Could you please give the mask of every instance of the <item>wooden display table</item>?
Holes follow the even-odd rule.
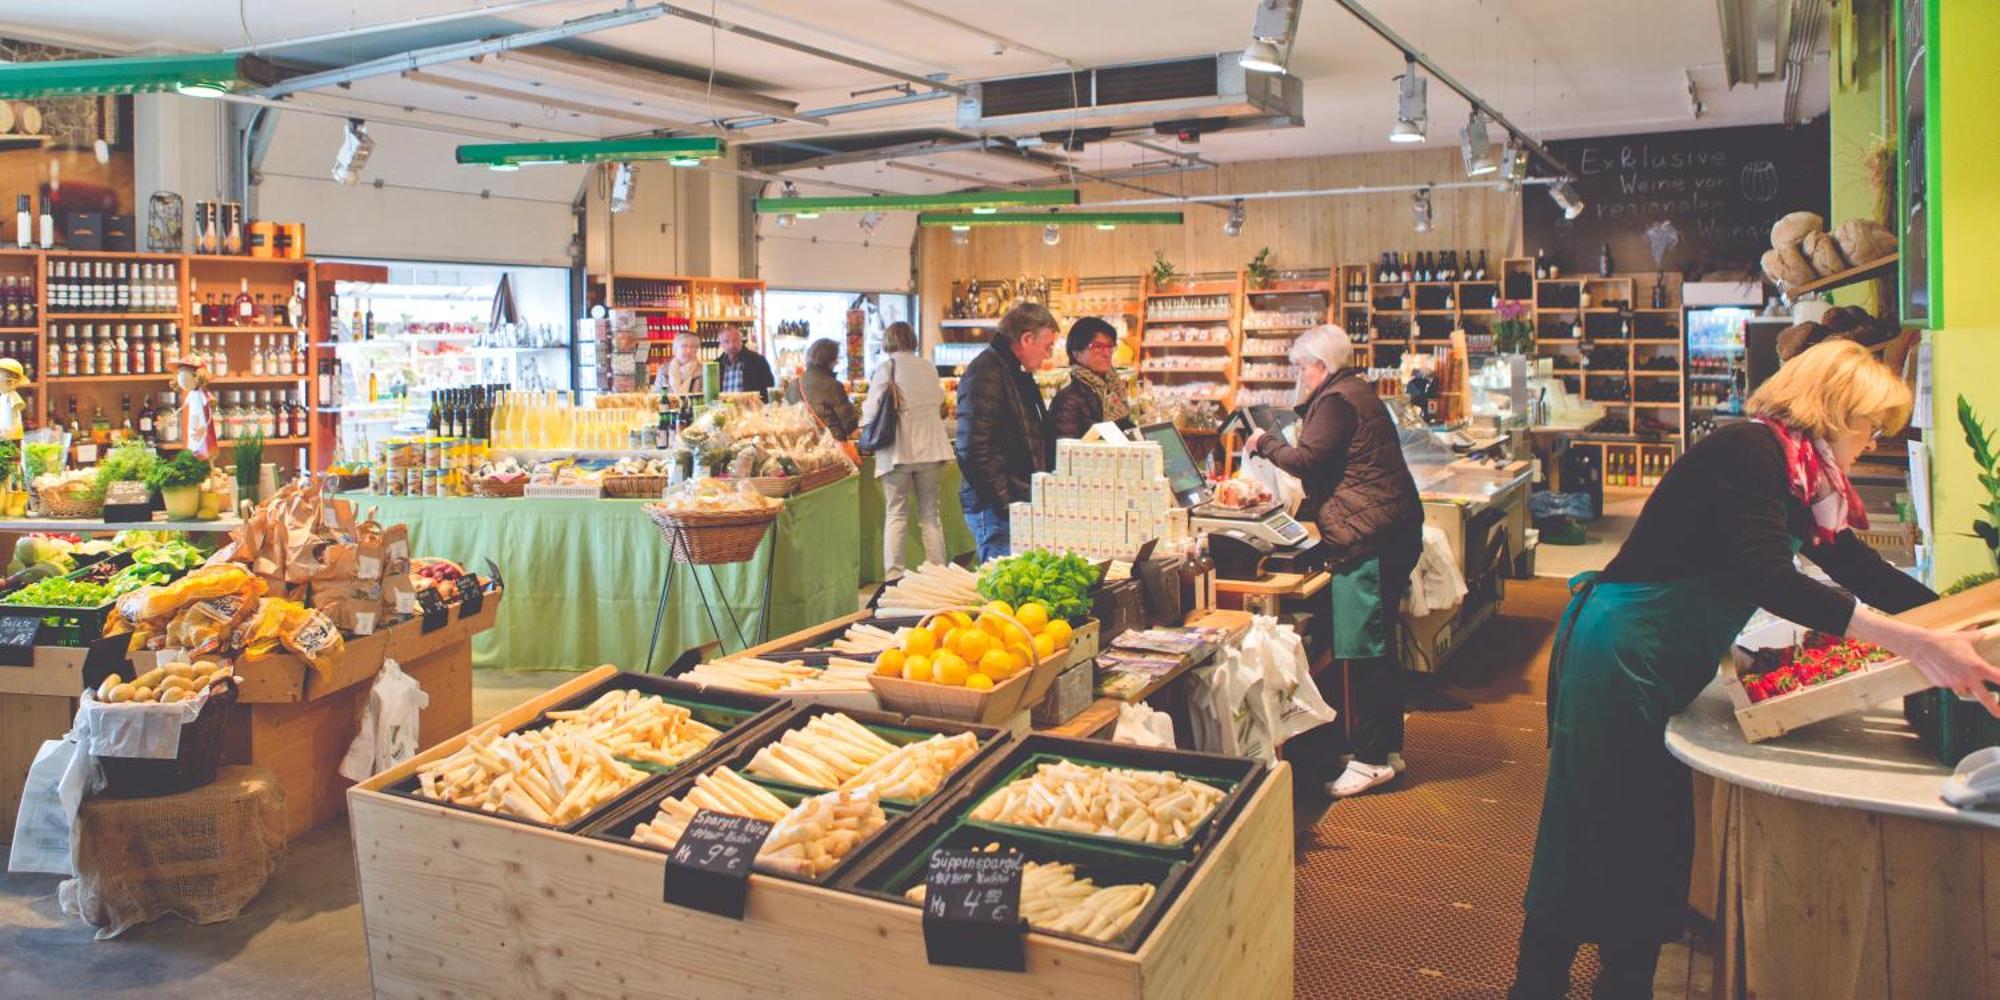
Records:
[[[1215,586],[1219,604],[1226,601],[1243,610],[1253,614],[1276,615],[1282,601],[1289,599],[1303,599],[1320,593],[1330,581],[1331,575],[1323,569],[1308,574],[1286,573],[1272,573],[1263,579],[1252,581],[1217,578]]]
[[[381,792],[428,762],[459,750],[461,735],[347,792],[373,985],[379,997],[576,994],[707,998],[788,995],[875,1000],[885,995],[982,997],[1173,997],[1290,998],[1293,989],[1292,812],[1290,770],[1282,763],[1271,769],[1136,951],[1129,953],[1028,933],[1025,974],[928,965],[918,908],[759,874],[750,877],[745,919],[737,921],[662,903],[665,858],[657,852],[570,835]],[[578,677],[498,717],[499,727],[517,726],[616,673],[605,666]]]

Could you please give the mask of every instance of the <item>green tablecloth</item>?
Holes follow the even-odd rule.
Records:
[[[669,545],[635,500],[353,497],[360,507],[378,506],[383,522],[409,524],[413,553],[450,558],[482,572],[487,558],[498,565],[510,591],[497,627],[474,638],[474,666],[518,669],[591,667],[607,663],[634,670],[643,668],[663,576],[671,564]],[[734,610],[751,642],[788,633],[853,612],[860,581],[857,561],[860,481],[851,478],[790,499],[756,556],[749,563],[697,569],[710,594]],[[655,668],[660,669],[682,651],[714,637],[695,585],[693,565],[672,564],[676,576]],[[729,649],[738,645],[721,605],[714,610]],[[768,629],[759,621],[767,570],[771,586]]]
[[[883,546],[886,511],[886,499],[875,473],[873,455],[862,458],[860,497],[860,563],[861,581],[878,582],[884,578]],[[943,524],[947,559],[976,552],[976,544],[966,523],[959,497],[961,474],[955,461],[947,461],[941,469],[939,511]],[[911,569],[922,564],[925,554],[914,509],[906,529],[905,560]]]

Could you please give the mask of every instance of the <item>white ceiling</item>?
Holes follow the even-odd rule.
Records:
[[[1716,7],[1693,0],[1374,0],[1369,9],[1537,139],[1775,122],[1781,118],[1783,85],[1727,90],[1723,84]],[[911,73],[943,73],[961,80],[1097,65],[1237,50],[1248,40],[1251,0],[715,0],[681,4],[733,22]],[[0,33],[96,46],[113,51],[207,50],[247,46],[491,6],[446,0],[350,0],[338,7],[276,0],[104,0],[59,5],[45,0],[0,0]],[[1210,135],[1197,146],[1163,144],[1221,162],[1386,150],[1401,56],[1344,9],[1317,1],[1305,8],[1289,69],[1305,82],[1304,128]],[[389,76],[310,95],[312,104],[358,114],[454,121],[465,129],[533,137],[621,134],[656,127],[631,117],[685,121],[703,116],[686,102],[547,79],[527,96],[509,99],[492,88],[520,88],[531,73],[461,63],[433,68],[438,77],[475,83],[480,93]],[[717,84],[750,89],[815,108],[871,99],[851,93],[893,82],[880,75],[670,17],[586,36],[579,48],[648,61],[703,79],[713,66]],[[621,7],[619,0],[573,0],[391,34],[360,34],[270,52],[323,65],[341,65],[420,46],[549,25]],[[829,126],[784,124],[738,133],[734,141],[813,140],[858,133],[952,127],[955,102],[945,99],[831,119]],[[909,192],[968,187],[968,180],[867,163],[802,176]],[[1035,179],[1046,172],[988,154],[955,152],[902,161],[996,184]],[[1452,142],[1468,108],[1435,80],[1430,87],[1431,142]],[[1078,169],[1118,169],[1162,155],[1114,141],[1090,147],[1073,158]],[[1801,114],[1811,118],[1828,105],[1824,58],[1809,66]],[[1707,107],[1699,121],[1690,113],[1689,78]],[[621,118],[593,114],[614,92]]]

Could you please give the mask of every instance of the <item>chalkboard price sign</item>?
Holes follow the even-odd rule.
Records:
[[[418,591],[416,595],[418,611],[422,619],[420,629],[420,633],[430,633],[445,626],[449,619],[449,609],[435,590],[426,588]]]
[[[1799,127],[1755,126],[1553,141],[1546,146],[1576,174],[1575,189],[1586,205],[1578,218],[1568,221],[1541,185],[1523,188],[1524,248],[1529,257],[1542,250],[1570,276],[1596,272],[1601,250],[1608,244],[1618,273],[1661,271],[1699,278],[1712,271],[1734,269],[1754,270],[1768,245],[1771,225],[1792,211],[1828,212],[1828,128],[1824,118]]]
[[[769,822],[703,810],[694,815],[667,859],[662,896],[665,902],[739,920],[744,916],[748,878],[758,852],[772,828]]]
[[[34,645],[42,624],[40,616],[20,616],[0,617],[0,665],[13,666],[32,666],[34,657]]]
[[[1026,859],[1017,851],[993,852],[942,850],[933,853],[927,870],[923,922],[929,963],[1004,971],[1025,971],[1024,933],[1027,925],[1020,914],[1020,894]]]

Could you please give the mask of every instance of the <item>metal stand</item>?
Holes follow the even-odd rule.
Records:
[[[726,644],[726,638],[720,627],[714,611],[717,600],[710,597],[709,585],[703,582],[702,567],[711,565],[692,561],[684,529],[667,529],[672,557],[664,577],[649,645],[645,672],[650,674],[664,624],[664,617],[673,587],[675,564],[683,560],[687,561],[706,617],[718,644]],[[725,601],[720,602],[739,644],[739,651],[768,639],[771,590],[771,560],[767,560],[755,638],[747,636],[731,605]],[[713,585],[716,599],[722,597],[722,588],[711,567],[708,582]],[[774,524],[766,534],[767,543],[776,536]],[[757,552],[764,552],[764,544],[760,542]]]

